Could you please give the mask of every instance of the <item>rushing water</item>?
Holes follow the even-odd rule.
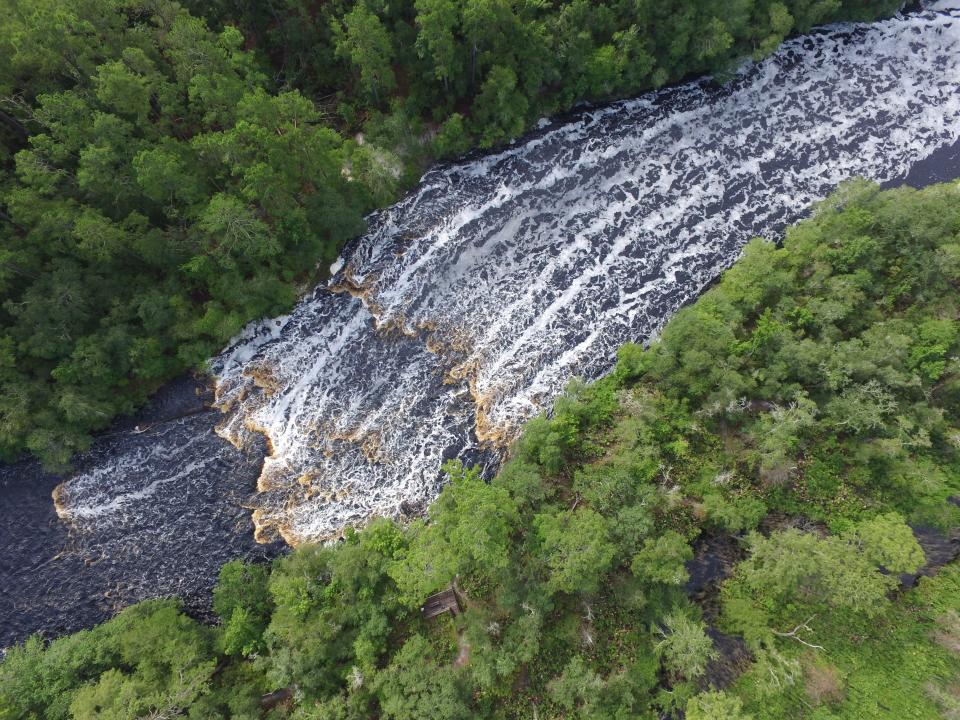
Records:
[[[213,433],[219,413],[206,407],[196,383],[182,379],[167,386],[136,419],[123,422],[97,441],[93,450],[79,460],[79,477],[90,477],[116,490],[100,510],[98,522],[87,516],[90,531],[70,533],[56,514],[49,494],[61,480],[42,473],[36,463],[24,462],[0,472],[0,648],[41,628],[53,634],[72,631],[109,617],[114,611],[140,599],[176,594],[195,612],[205,614],[209,606],[209,591],[220,565],[237,556],[252,559],[268,557],[280,547],[254,543],[249,512],[242,507],[256,479],[266,447],[262,441],[241,453]],[[191,457],[168,472],[157,472],[173,444]],[[133,433],[135,421],[151,425],[148,432]],[[147,514],[144,503],[154,506]]]
[[[839,25],[787,43],[775,56],[749,68],[722,89],[700,81],[546,124],[533,136],[505,151],[432,170],[404,201],[371,217],[370,229],[335,266],[333,279],[301,302],[291,315],[255,325],[212,363],[219,409],[166,422],[158,415],[145,433],[121,428],[102,440],[58,492],[58,513],[72,530],[66,559],[45,562],[57,549],[31,550],[30,527],[5,569],[16,572],[13,592],[25,609],[2,626],[6,639],[44,625],[28,608],[59,582],[80,588],[71,598],[103,593],[105,581],[122,583],[112,596],[122,603],[168,592],[203,593],[225,556],[251,551],[248,517],[239,506],[251,506],[259,540],[281,536],[289,542],[335,537],[347,523],[361,523],[372,516],[418,513],[440,488],[440,464],[451,456],[493,464],[523,421],[549,405],[570,376],[595,377],[611,367],[618,344],[648,337],[736,258],[746,241],[756,235],[773,238],[842,180],[860,174],[889,184],[907,179],[914,185],[960,175],[960,3],[950,0],[904,17],[864,26]],[[7,485],[21,487],[28,465],[4,470]],[[77,566],[78,559],[104,558],[74,578],[63,568]],[[77,625],[106,609],[83,607]],[[270,453],[259,467],[264,436]]]

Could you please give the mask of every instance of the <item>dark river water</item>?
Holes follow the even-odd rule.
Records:
[[[104,434],[67,479],[47,477],[30,461],[0,470],[0,648],[35,631],[57,634],[98,622],[129,602],[177,593],[195,613],[204,614],[218,567],[230,557],[270,557],[289,544],[327,539],[376,515],[416,515],[438,493],[442,461],[456,456],[492,467],[525,420],[549,406],[571,376],[596,377],[611,368],[620,343],[648,338],[736,259],[746,241],[757,235],[775,239],[838,183],[853,176],[916,186],[960,177],[960,0],[946,0],[898,18],[868,25],[836,25],[788,42],[773,57],[747,68],[723,88],[703,80],[564,117],[500,152],[436,168],[401,202],[370,217],[369,230],[334,264],[331,282],[308,295],[290,315],[254,324],[210,364],[216,398],[188,379],[167,387],[144,413]]]

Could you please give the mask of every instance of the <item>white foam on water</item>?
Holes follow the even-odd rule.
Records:
[[[137,523],[144,507],[159,502],[169,506],[172,500],[186,495],[185,488],[189,480],[200,480],[205,474],[214,475],[221,457],[204,433],[183,431],[194,425],[190,416],[181,421],[163,424],[145,433],[133,433],[124,453],[110,458],[71,478],[62,488],[60,515],[81,529],[102,529],[106,527]],[[152,471],[159,465],[165,465],[172,456],[183,460],[171,465],[169,472],[158,474]]]
[[[919,160],[960,138],[960,12],[956,2],[937,2],[922,12],[869,25],[837,25],[789,42],[768,60],[744,67],[729,87],[719,90],[702,81],[593,110],[562,126],[541,122],[538,136],[480,159],[444,166],[425,174],[419,188],[397,205],[372,215],[368,232],[332,266],[330,290],[320,288],[286,317],[252,324],[211,366],[218,377],[218,400],[226,412],[220,433],[241,446],[253,430],[267,434],[272,446],[253,501],[259,526],[295,542],[333,537],[346,525],[421,508],[439,492],[443,460],[471,456],[486,441],[500,454],[525,420],[549,406],[571,376],[595,377],[611,368],[621,343],[648,338],[679,308],[734,261],[751,236],[774,237],[838,183],[859,174],[882,182],[902,177]],[[68,481],[68,513],[93,526],[138,504],[147,508],[157,487],[206,471],[185,442],[165,478],[142,478],[122,463]]]

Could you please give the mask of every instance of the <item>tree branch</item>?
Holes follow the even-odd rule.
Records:
[[[807,624],[817,616],[813,615],[805,621],[799,624],[789,632],[783,632],[772,630],[773,634],[777,636],[791,638],[810,648],[824,650],[823,646],[817,645],[806,641],[801,638],[798,633],[803,630],[813,633],[813,629]]]

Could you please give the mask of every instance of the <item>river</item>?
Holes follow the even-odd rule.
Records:
[[[948,0],[881,23],[831,26],[785,43],[773,57],[745,68],[723,87],[702,80],[551,121],[505,150],[434,168],[404,200],[369,217],[369,229],[336,261],[330,283],[313,291],[287,316],[256,323],[212,362],[216,409],[205,409],[202,393],[185,380],[166,389],[142,415],[104,434],[57,491],[56,516],[48,495],[59,482],[28,462],[0,469],[0,647],[37,629],[57,634],[101,620],[118,607],[148,597],[179,593],[191,609],[202,613],[219,565],[230,556],[269,557],[289,544],[337,537],[343,527],[379,515],[418,515],[441,488],[440,465],[454,456],[493,469],[523,421],[549,406],[571,376],[593,378],[610,369],[620,343],[648,338],[735,260],[746,241],[757,235],[773,240],[841,181],[859,174],[891,186],[905,181],[915,186],[960,177],[960,2]]]

